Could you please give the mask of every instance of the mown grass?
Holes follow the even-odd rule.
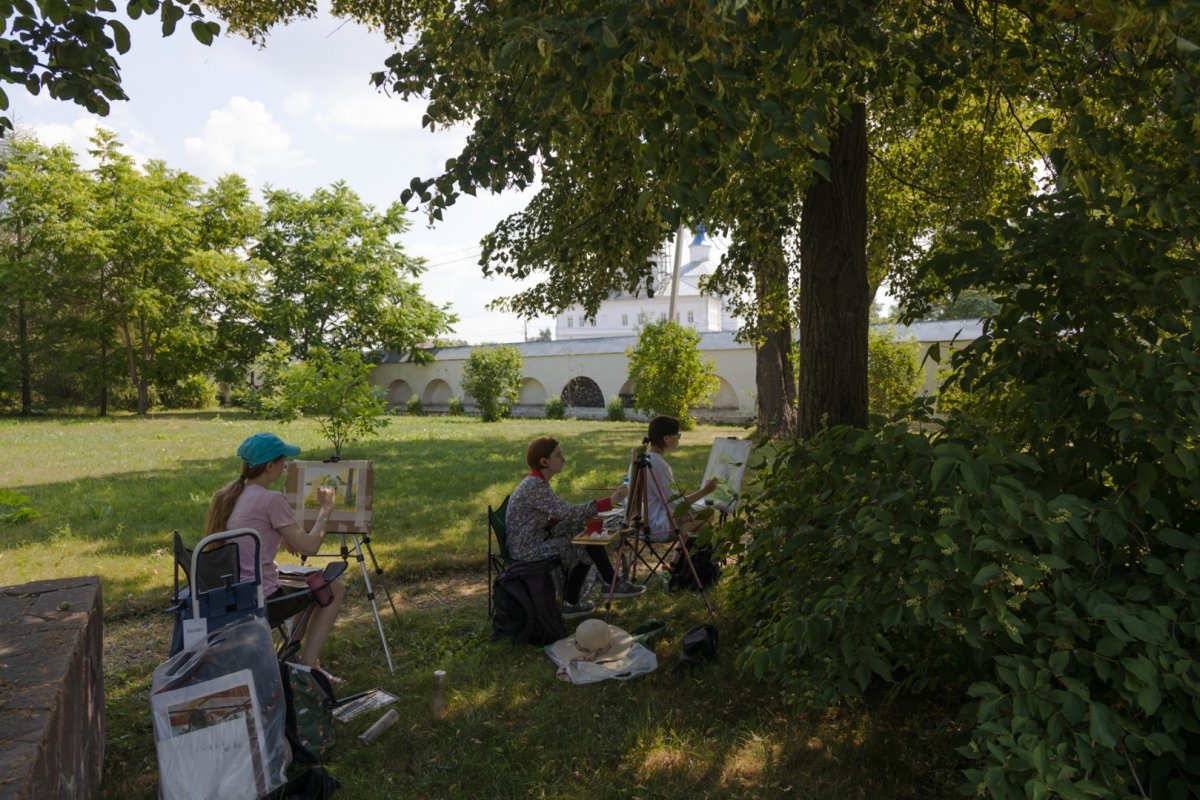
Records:
[[[720,612],[720,589],[715,594],[723,646],[718,661],[692,674],[672,672],[683,632],[706,617],[696,595],[668,593],[659,585],[638,600],[614,606],[613,622],[629,629],[652,615],[666,620],[670,634],[656,645],[660,670],[632,681],[577,687],[559,682],[541,650],[491,643],[486,617],[484,508],[502,500],[524,473],[523,446],[536,435],[560,438],[569,463],[555,489],[573,501],[606,494],[620,481],[630,448],[644,435],[640,423],[524,420],[485,425],[474,418],[395,418],[379,438],[351,445],[349,456],[375,461],[374,547],[400,615],[382,607],[397,673],[389,675],[359,575],[351,572],[349,604],[328,647],[326,666],[348,680],[347,690],[380,686],[399,696],[400,723],[369,748],[358,748],[353,738],[371,719],[339,728],[339,747],[329,766],[348,798],[424,797],[671,798],[717,797],[924,798],[953,795],[956,784],[955,728],[936,707],[887,705],[811,713],[796,713],[767,685],[734,669],[736,629]],[[193,413],[110,419],[0,420],[0,486],[28,495],[38,518],[0,530],[0,565],[7,583],[78,574],[102,575],[106,607],[105,679],[108,732],[103,796],[113,798],[155,797],[158,780],[147,705],[152,670],[165,658],[171,623],[163,611],[171,580],[170,532],[178,528],[195,541],[211,493],[237,473],[233,451],[244,436],[270,425],[236,413]],[[713,436],[739,434],[735,428],[702,428],[687,434],[672,464],[683,484],[698,484]],[[302,423],[277,430],[312,459],[329,454],[314,426]],[[432,719],[427,703],[434,669],[448,671],[448,714]]]

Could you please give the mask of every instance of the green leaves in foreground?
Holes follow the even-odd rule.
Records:
[[[30,498],[10,490],[0,489],[0,524],[15,525],[35,518],[39,515],[29,506]]]

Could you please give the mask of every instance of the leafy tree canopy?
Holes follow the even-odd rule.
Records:
[[[720,388],[718,380],[713,373],[714,363],[702,357],[699,347],[700,337],[695,331],[669,319],[645,324],[639,333],[637,344],[626,352],[629,362],[629,377],[634,385],[634,407],[650,415],[664,414],[678,418],[685,429],[691,429],[696,424],[688,410],[693,407],[711,406],[712,398]]]
[[[128,99],[122,87],[116,56],[128,52],[131,46],[129,30],[116,16],[117,5],[111,0],[73,0],[69,3],[56,0],[3,0],[0,4],[0,17],[6,22],[0,40],[0,82],[20,85],[35,96],[45,89],[54,99],[71,101],[100,116],[108,115],[110,101]],[[131,0],[125,8],[129,16],[137,20],[142,14],[159,14],[163,36],[171,35],[180,21],[190,18],[192,35],[207,46],[221,30],[216,22],[206,21],[199,3],[178,3],[173,0]],[[7,93],[0,89],[0,110],[8,109],[9,101]],[[11,119],[0,115],[0,131],[12,128]]]
[[[485,422],[496,421],[508,415],[511,406],[517,402],[522,378],[523,361],[520,351],[511,345],[498,345],[490,347],[474,349],[463,367],[462,386],[464,391],[474,399]]]
[[[267,189],[263,227],[250,254],[263,263],[271,276],[264,295],[264,333],[276,340],[288,342],[296,356],[303,357],[314,347],[367,350],[390,349],[418,358],[427,357],[419,346],[449,332],[457,318],[444,307],[437,307],[423,297],[415,280],[424,270],[422,261],[407,256],[396,238],[408,228],[404,207],[396,203],[380,214],[341,181],[328,188],[318,188],[309,198],[287,190]]]

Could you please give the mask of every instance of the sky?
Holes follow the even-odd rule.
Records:
[[[306,193],[341,180],[380,211],[397,200],[411,178],[436,176],[447,159],[457,155],[468,131],[462,127],[432,132],[419,126],[425,103],[385,95],[370,85],[370,73],[381,70],[392,49],[380,34],[326,16],[275,29],[262,49],[237,36],[221,35],[208,47],[196,42],[183,22],[173,36],[163,39],[157,19],[130,21],[132,48],[118,60],[128,101],[114,103],[108,117],[97,117],[70,103],[29,95],[17,86],[9,87],[10,116],[19,130],[30,132],[47,144],[62,142],[74,147],[87,167],[87,141],[98,123],[114,130],[128,153],[140,160],[156,158],[209,182],[230,171],[242,175],[254,187],[270,186]],[[421,278],[424,295],[436,304],[450,304],[460,318],[454,337],[472,342],[516,342],[554,325],[548,316],[526,322],[514,315],[486,310],[486,304],[521,287],[507,279],[484,279],[478,263],[479,240],[503,218],[522,209],[531,192],[461,197],[432,228],[422,213],[409,214],[413,226],[401,239],[407,253],[426,259],[428,270]]]

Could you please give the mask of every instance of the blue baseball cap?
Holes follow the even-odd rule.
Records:
[[[275,434],[266,432],[260,432],[250,436],[242,442],[237,451],[237,456],[243,460],[252,468],[272,461],[283,455],[294,457],[299,455],[302,449],[298,446],[288,444]]]

